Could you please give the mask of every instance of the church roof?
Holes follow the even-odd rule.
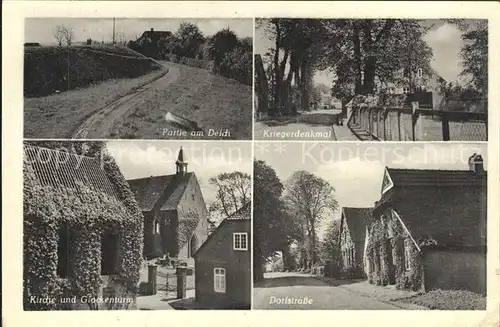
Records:
[[[135,197],[142,211],[149,211],[153,209],[160,199],[166,199],[161,208],[161,210],[174,210],[179,202],[191,177],[195,173],[186,173],[184,174],[177,174],[158,176],[128,180],[128,182]]]

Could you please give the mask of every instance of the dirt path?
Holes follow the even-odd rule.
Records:
[[[71,139],[94,138],[109,138],[110,130],[114,123],[140,102],[144,100],[145,93],[150,89],[167,87],[178,79],[180,72],[178,68],[174,66],[168,66],[169,70],[167,74],[150,83],[136,89],[130,93],[118,99],[107,105],[88,118],[77,130],[73,135]]]

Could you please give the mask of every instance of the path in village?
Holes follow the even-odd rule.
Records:
[[[146,91],[157,88],[166,88],[180,77],[180,71],[178,67],[171,65],[169,65],[165,62],[159,62],[168,69],[168,73],[153,81],[136,89],[130,93],[118,99],[107,105],[88,118],[78,129],[74,134],[72,138],[74,139],[89,138],[109,138],[111,128],[116,121],[132,109],[140,102],[150,95]]]
[[[303,138],[304,140],[325,141],[357,141],[359,140],[345,124],[343,126],[327,123],[333,120],[333,116],[340,113],[340,109],[328,110],[324,109],[307,112],[302,112],[301,117],[301,121],[298,121],[282,125],[274,126],[268,126],[261,122],[255,122],[254,127],[254,138],[258,140],[297,140],[297,137],[292,135],[298,131],[303,132],[312,132],[318,135],[328,135],[328,137],[313,137]],[[282,137],[287,134],[291,135],[291,136]],[[314,123],[308,123],[309,121]]]
[[[254,284],[253,308],[258,309],[322,309],[351,310],[355,309],[364,310],[391,310],[412,309],[422,309],[415,306],[407,306],[405,307],[376,299],[368,296],[363,296],[350,290],[346,285],[351,281],[339,281],[336,286],[326,282],[314,276],[291,272],[275,272],[264,274],[265,280]],[[302,299],[305,304],[297,304],[277,303],[279,298],[282,302],[293,301],[296,299]],[[358,281],[353,281],[350,283],[361,283]]]

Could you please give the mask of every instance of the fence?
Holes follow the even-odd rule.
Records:
[[[175,271],[170,272],[159,271],[158,269],[157,274],[157,290],[165,292],[166,294],[175,293],[177,292],[177,275]],[[186,290],[193,290],[195,286],[194,281],[194,274],[192,270],[186,275]]]
[[[418,108],[420,109],[389,107],[370,107],[366,106],[353,108],[348,121],[348,126],[352,132],[358,135],[362,132],[367,133],[372,138],[377,140],[392,141],[447,141],[451,140],[464,141],[486,141],[488,133],[487,120],[487,113],[446,111]]]

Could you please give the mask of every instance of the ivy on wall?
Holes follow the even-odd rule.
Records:
[[[421,289],[422,283],[422,271],[423,271],[421,254],[413,243],[410,237],[404,230],[400,222],[390,209],[387,209],[374,220],[369,230],[369,240],[366,253],[370,266],[368,277],[368,281],[373,284],[380,285],[396,284],[396,289],[406,289],[417,290]],[[410,270],[405,270],[405,248],[409,249],[410,257]],[[392,262],[389,261],[392,257]]]
[[[103,281],[101,277],[101,236],[104,231],[111,231],[118,236],[119,257],[117,263],[116,275],[112,277],[113,282],[122,284],[127,295],[135,299],[142,261],[143,235],[143,218],[136,201],[113,159],[109,155],[104,154],[103,167],[117,194],[118,200],[104,193],[95,191],[78,182],[75,188],[56,188],[40,184],[26,158],[23,166],[24,180],[23,196],[24,216],[24,306],[26,310],[46,310],[63,309],[67,306],[60,301],[64,297],[79,297],[97,298]],[[67,224],[71,231],[70,254],[70,275],[66,278],[58,278],[57,273],[58,230],[63,223]],[[88,303],[89,309],[99,309],[97,303]],[[52,299],[52,301],[32,301],[43,298]]]

